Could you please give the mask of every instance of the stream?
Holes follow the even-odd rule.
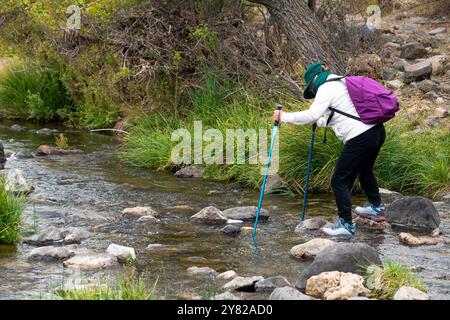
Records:
[[[84,151],[85,155],[51,156],[17,159],[13,156],[9,157],[5,169],[21,168],[25,178],[37,189],[28,196],[29,201],[24,214],[24,237],[49,225],[60,227],[72,226],[86,228],[92,235],[77,247],[103,253],[110,243],[135,247],[138,270],[143,272],[151,287],[155,281],[159,297],[167,299],[191,299],[207,297],[216,290],[214,283],[187,274],[186,269],[192,266],[208,266],[220,272],[233,270],[242,276],[260,275],[266,277],[282,275],[294,285],[300,273],[310,262],[295,260],[289,256],[290,248],[313,237],[292,232],[298,223],[302,200],[300,196],[265,195],[263,207],[270,211],[270,221],[260,224],[256,249],[251,242],[251,233],[241,233],[237,238],[221,234],[218,227],[191,223],[189,217],[205,207],[211,205],[220,209],[257,204],[259,193],[236,184],[221,183],[199,179],[181,179],[167,173],[131,167],[118,162],[115,153],[119,146],[116,138],[109,134],[77,130],[52,126],[68,138],[70,146]],[[28,261],[27,256],[35,246],[20,242],[15,246],[0,246],[0,299],[52,299],[53,291],[62,284],[102,275],[97,271],[80,271],[64,268],[62,262]],[[354,241],[368,243],[377,249],[383,261],[390,259],[416,269],[423,278],[432,299],[450,299],[450,247],[445,244],[412,248],[400,244],[397,233],[389,229],[381,233],[358,228]],[[40,127],[30,123],[18,123],[25,129],[19,132],[10,128],[15,122],[1,121],[0,126],[0,138],[7,152],[26,150],[34,153],[40,144],[54,144],[54,136],[42,136],[35,133]],[[311,194],[309,198],[307,215],[325,217],[332,221],[336,212],[333,196]],[[124,207],[150,206],[160,213],[160,224],[141,223],[120,217]],[[446,240],[450,232],[450,211],[448,205],[437,203],[441,216],[441,229]],[[267,299],[269,294],[246,293],[242,299]],[[147,249],[148,244],[162,244],[170,246],[152,251]],[[355,206],[365,201],[360,195],[354,198]],[[107,272],[123,272],[121,267]]]

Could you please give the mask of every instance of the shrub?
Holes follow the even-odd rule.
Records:
[[[20,239],[21,221],[21,215],[25,207],[25,201],[23,195],[15,196],[13,192],[6,187],[6,181],[4,177],[0,175],[0,243],[5,244],[13,244]]]

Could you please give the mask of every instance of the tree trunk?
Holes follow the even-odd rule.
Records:
[[[301,60],[306,66],[319,61],[325,63],[333,72],[343,74],[345,70],[344,60],[332,45],[321,23],[315,16],[308,6],[308,1],[302,0],[248,0],[251,2],[264,5],[277,23],[287,38],[289,45],[295,56]]]

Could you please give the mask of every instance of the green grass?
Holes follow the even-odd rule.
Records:
[[[5,178],[2,176],[0,176],[0,244],[13,244],[17,242],[20,238],[21,224],[21,215],[25,207],[25,198],[21,195],[15,196],[12,191],[8,190],[5,186]]]
[[[371,291],[371,296],[378,299],[392,299],[397,291],[403,286],[413,287],[424,292],[428,292],[424,284],[422,279],[414,274],[412,270],[398,263],[389,260],[383,268],[376,266],[368,266],[366,273],[366,285]]]
[[[40,121],[64,120],[67,115],[73,108],[73,104],[64,85],[61,80],[61,69],[56,65],[46,65],[46,66],[29,63],[14,64],[0,75],[0,113],[7,117],[13,118],[30,119]]]
[[[126,269],[124,274],[117,277],[115,284],[110,284],[103,280],[99,280],[96,284],[86,285],[76,289],[65,289],[64,285],[54,292],[54,298],[58,300],[157,300],[157,295],[156,288],[157,280],[150,289],[142,276],[137,276],[133,268],[130,269]]]

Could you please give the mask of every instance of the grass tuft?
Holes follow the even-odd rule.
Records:
[[[20,238],[21,224],[21,215],[25,207],[25,200],[22,195],[16,196],[14,195],[13,191],[6,189],[6,182],[4,177],[0,175],[0,244],[13,244],[17,242]]]

